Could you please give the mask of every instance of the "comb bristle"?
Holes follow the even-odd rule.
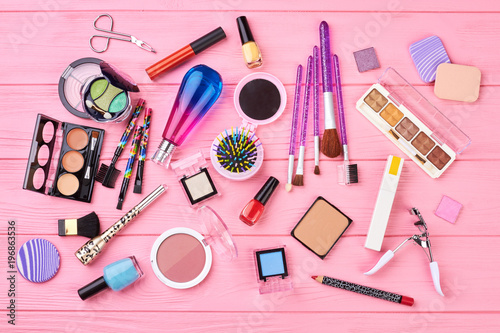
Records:
[[[357,164],[348,164],[350,165],[346,165],[346,183],[349,184],[353,184],[358,183],[358,175]]]
[[[95,181],[102,183],[106,174],[107,171],[109,167],[106,164],[102,163],[95,178]]]
[[[110,165],[110,166],[106,168],[105,176],[104,177],[102,182],[101,182],[103,186],[110,188],[114,188],[117,179],[119,174],[121,173],[121,171],[115,168],[113,164]]]

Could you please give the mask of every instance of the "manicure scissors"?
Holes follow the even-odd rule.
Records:
[[[147,51],[151,52],[156,53],[156,52],[150,45],[145,42],[138,39],[132,35],[113,31],[113,18],[108,14],[101,14],[94,20],[93,25],[95,30],[111,34],[118,35],[126,37],[127,38],[123,38],[114,36],[100,35],[97,34],[90,37],[89,42],[90,48],[95,52],[100,53],[105,52],[108,48],[110,39],[122,40],[123,41],[131,42],[135,44],[139,47]],[[98,28],[96,24],[99,19],[104,16],[107,16],[110,21],[110,25],[109,30]],[[92,42],[94,38],[103,38],[107,39],[104,49],[98,50],[93,47]]]
[[[431,245],[427,226],[418,209],[414,207],[410,211],[411,215],[416,215],[420,220],[413,224],[418,228],[420,233],[409,237],[393,250],[389,250],[384,254],[373,268],[364,274],[367,275],[371,275],[375,273],[392,259],[397,251],[405,244],[410,241],[412,241],[423,249],[427,256],[430,262],[430,269],[435,289],[440,296],[444,296],[440,283],[440,277],[438,263],[434,260],[431,249]]]

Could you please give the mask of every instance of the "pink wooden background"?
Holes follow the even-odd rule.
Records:
[[[332,331],[431,332],[460,331],[498,332],[500,324],[499,251],[500,247],[499,162],[500,137],[496,128],[500,121],[500,67],[498,61],[500,22],[500,2],[488,0],[463,1],[403,0],[371,1],[256,1],[228,0],[206,1],[95,1],[31,0],[22,2],[2,1],[0,16],[1,52],[0,110],[3,118],[0,124],[0,175],[2,211],[0,225],[0,330],[81,332],[85,331],[256,332]],[[83,57],[96,56],[120,67],[139,82],[142,96],[154,110],[149,153],[157,146],[182,76],[191,67],[202,62],[218,70],[224,79],[223,95],[181,150],[185,152],[200,147],[206,152],[218,131],[241,124],[232,104],[232,93],[238,81],[251,71],[244,67],[235,17],[247,14],[264,59],[262,70],[278,76],[286,86],[289,96],[286,111],[275,123],[257,129],[267,151],[264,166],[256,177],[241,183],[230,182],[211,172],[223,195],[209,203],[225,220],[237,241],[240,257],[228,264],[216,258],[206,281],[188,291],[167,288],[155,277],[148,260],[155,237],[171,227],[184,226],[200,229],[173,173],[146,162],[145,194],[162,182],[169,184],[169,191],[117,237],[94,264],[84,268],[72,254],[86,239],[79,237],[57,237],[57,220],[97,211],[104,229],[122,215],[115,208],[118,191],[96,186],[91,204],[47,197],[21,189],[36,114],[40,112],[58,119],[107,129],[100,160],[109,162],[125,124],[103,126],[71,116],[63,107],[56,92],[59,76],[69,63]],[[471,137],[473,143],[442,177],[434,181],[410,161],[405,164],[382,251],[387,251],[416,230],[406,209],[417,206],[429,224],[435,257],[440,266],[444,298],[434,291],[426,257],[416,246],[404,249],[389,266],[370,278],[362,274],[382,255],[363,247],[387,154],[403,154],[354,108],[356,101],[388,66],[395,68]],[[336,166],[341,161],[321,157],[321,176],[313,175],[312,135],[309,139],[305,165],[305,186],[286,193],[282,184],[268,205],[261,221],[252,228],[238,221],[238,213],[270,174],[285,184],[292,97],[296,65],[304,62],[318,40],[318,26],[321,19],[330,22],[333,52],[340,54],[351,158],[359,164],[360,184],[345,188],[336,184]],[[440,100],[434,96],[432,86],[421,83],[408,52],[410,43],[433,34],[441,37],[453,63],[478,66],[483,76],[479,101],[469,104]],[[26,282],[18,273],[16,289],[17,318],[15,328],[7,324],[7,219],[17,220],[17,247],[30,238],[42,237],[54,242],[61,254],[61,268],[55,278],[41,285]],[[325,260],[321,261],[290,236],[291,230],[318,194],[326,197],[355,221]],[[290,293],[259,296],[251,250],[286,243],[295,289]],[[146,276],[121,293],[108,292],[84,302],[79,299],[75,290],[101,275],[103,266],[133,253],[139,260]],[[229,38],[152,83],[143,69],[219,25],[224,28]],[[87,47],[93,20],[100,13],[112,14],[116,31],[131,33],[151,44],[159,52],[154,55],[127,43],[112,41],[108,51],[98,56]],[[310,279],[309,275],[327,275],[415,297],[415,306],[407,307],[319,285]],[[432,214],[444,193],[465,205],[455,226]],[[383,68],[359,74],[353,59],[352,51],[374,46]],[[129,190],[124,207],[128,209],[143,197]],[[117,166],[123,171],[127,153],[123,155]]]

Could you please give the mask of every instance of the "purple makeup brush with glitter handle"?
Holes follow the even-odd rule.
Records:
[[[294,156],[296,148],[296,138],[298,122],[300,103],[300,91],[301,87],[303,66],[299,64],[297,68],[296,78],[296,82],[294,98],[294,102],[292,118],[291,131],[289,150],[289,162],[287,179],[287,183],[285,187],[287,191],[291,191],[291,186],[293,174],[294,160]]]
[[[319,120],[320,122],[319,111],[319,50],[318,46],[314,46],[313,51],[313,116],[314,144],[315,162],[315,166],[314,173],[319,175],[319,158],[320,140],[319,142],[320,129]]]
[[[321,61],[322,67],[323,92],[333,92],[332,75],[331,53],[330,46],[330,38],[329,27],[326,21],[322,21],[319,28],[320,34]]]
[[[312,58],[313,57],[309,56],[307,62],[306,78],[303,108],[301,127],[300,140],[300,146],[305,146],[306,142],[307,128],[309,108],[311,91],[312,71]]]
[[[303,65],[298,65],[297,69],[295,90],[294,99],[293,113],[292,118],[291,133],[289,149],[289,155],[294,155],[296,148],[296,138],[298,123],[300,104],[300,94],[302,79]]]
[[[345,121],[344,110],[342,91],[340,72],[339,61],[338,57],[335,53],[333,56],[333,61],[335,81],[335,86],[337,99],[338,117],[340,129],[341,142],[343,146],[347,146],[347,141]],[[344,156],[346,156],[346,148],[344,148]]]
[[[307,131],[308,115],[309,111],[310,97],[311,92],[312,70],[312,62],[313,58],[309,55],[307,62],[305,89],[303,106],[301,126],[300,141],[299,153],[298,164],[295,178],[299,175],[299,176],[303,176],[304,159],[305,155],[305,150]],[[294,181],[294,185],[303,185],[303,182]]]
[[[324,21],[322,21],[319,28],[320,36],[320,46],[323,81],[324,116],[325,127],[321,147],[322,153],[331,158],[339,156],[341,152],[340,143],[338,137],[334,112],[332,80],[332,70],[330,46],[330,36],[328,24]]]

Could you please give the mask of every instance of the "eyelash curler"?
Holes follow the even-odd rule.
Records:
[[[438,263],[433,260],[428,230],[427,226],[418,209],[414,207],[415,208],[410,209],[410,214],[415,215],[420,219],[413,224],[420,230],[420,234],[416,234],[407,238],[393,250],[389,250],[384,254],[373,268],[364,274],[367,275],[371,275],[375,273],[389,262],[393,258],[395,253],[404,245],[409,241],[412,241],[423,249],[427,256],[430,262],[430,269],[435,289],[442,296],[444,296],[440,283],[440,277]]]

